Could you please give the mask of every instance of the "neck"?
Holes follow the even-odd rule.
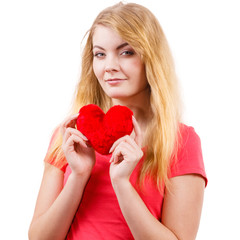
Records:
[[[146,127],[151,115],[150,106],[150,92],[149,88],[147,88],[145,89],[136,95],[127,98],[117,99],[112,99],[113,106],[114,105],[120,105],[125,106],[132,110],[133,114],[137,121],[140,127],[143,132],[145,131]]]

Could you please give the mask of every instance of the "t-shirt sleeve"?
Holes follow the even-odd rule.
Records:
[[[46,162],[54,166],[59,169],[65,173],[67,165],[68,165],[67,161],[65,157],[56,159],[58,158],[55,157],[57,156],[55,152],[53,155],[50,155],[49,153],[56,139],[58,134],[59,128],[57,128],[54,132],[51,138],[47,153],[44,159],[44,162]]]
[[[183,125],[181,132],[181,138],[179,146],[178,154],[177,155],[177,159],[172,162],[170,170],[171,170],[170,174],[170,178],[172,177],[184,175],[189,174],[197,174],[203,177],[205,181],[205,185],[206,187],[208,181],[205,170],[202,153],[201,142],[199,137],[195,131],[193,127],[190,127]]]

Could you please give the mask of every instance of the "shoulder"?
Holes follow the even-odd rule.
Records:
[[[200,138],[198,134],[197,134],[195,130],[192,126],[188,126],[182,123],[181,123],[179,127],[179,133],[180,141],[181,141],[183,145],[182,146],[188,142],[189,138],[191,139],[189,140],[194,140],[200,142]]]
[[[199,135],[198,135],[193,127],[185,125],[186,124],[181,124],[180,127],[179,131],[178,148],[178,158],[183,157],[184,153],[186,158],[186,153],[188,157],[198,156],[198,158],[202,158],[202,152],[201,141]]]
[[[207,185],[207,180],[205,170],[202,152],[201,141],[199,135],[198,135],[193,127],[185,125],[186,124],[180,124],[178,144],[178,150],[176,156],[177,157],[173,159],[171,163],[171,177],[183,175],[188,174],[198,174],[202,176],[205,180]]]
[[[61,135],[59,125],[54,131],[51,138],[47,152],[47,153],[44,160],[45,163],[48,163],[57,168],[63,172],[65,172],[68,164],[66,159],[63,154],[61,147]]]
[[[178,158],[182,156],[183,154],[187,154],[189,155],[190,153],[194,155],[199,154],[202,156],[201,145],[201,141],[199,136],[196,132],[194,128],[192,126],[188,126],[184,124],[181,123],[179,129],[178,139],[177,144],[177,154]]]

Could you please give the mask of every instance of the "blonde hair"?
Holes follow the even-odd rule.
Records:
[[[146,143],[147,141],[147,153],[139,174],[139,179],[141,183],[146,176],[150,176],[161,190],[164,184],[168,184],[168,178],[170,161],[176,154],[178,138],[178,131],[180,119],[179,103],[178,84],[173,61],[167,41],[162,29],[158,21],[152,13],[146,8],[140,5],[132,3],[124,4],[121,2],[104,10],[98,15],[89,31],[82,58],[82,64],[80,80],[77,87],[72,109],[72,114],[76,113],[84,105],[91,103],[96,104],[106,111],[111,107],[111,100],[104,92],[100,86],[93,71],[92,39],[95,28],[99,25],[103,25],[114,30],[140,55],[145,66],[146,75],[150,88],[150,105],[153,116],[147,130]],[[62,158],[63,154],[61,150],[61,139],[59,136],[49,153],[52,158],[56,154],[58,159]]]

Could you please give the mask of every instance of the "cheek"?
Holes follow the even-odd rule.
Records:
[[[125,72],[126,75],[130,75],[132,76],[138,74],[138,73],[140,70],[139,66],[140,68],[140,66],[138,61],[133,59],[129,59],[128,61],[122,61],[120,65],[121,65],[121,68],[123,72]]]
[[[97,67],[95,62],[93,60],[93,71],[96,77],[97,77],[98,73]]]
[[[95,75],[98,79],[101,79],[102,71],[101,65],[95,61],[93,61],[93,71]]]
[[[128,65],[129,71],[130,73],[131,71],[133,75],[134,73],[137,78],[141,78],[145,77],[145,68],[143,64],[139,59],[136,59],[132,61],[131,64]]]
[[[144,65],[141,61],[137,60],[133,63],[133,66],[132,64],[134,71],[135,69],[134,74],[136,78],[136,84],[141,88],[145,88],[148,84],[148,82],[146,78],[145,66]]]

